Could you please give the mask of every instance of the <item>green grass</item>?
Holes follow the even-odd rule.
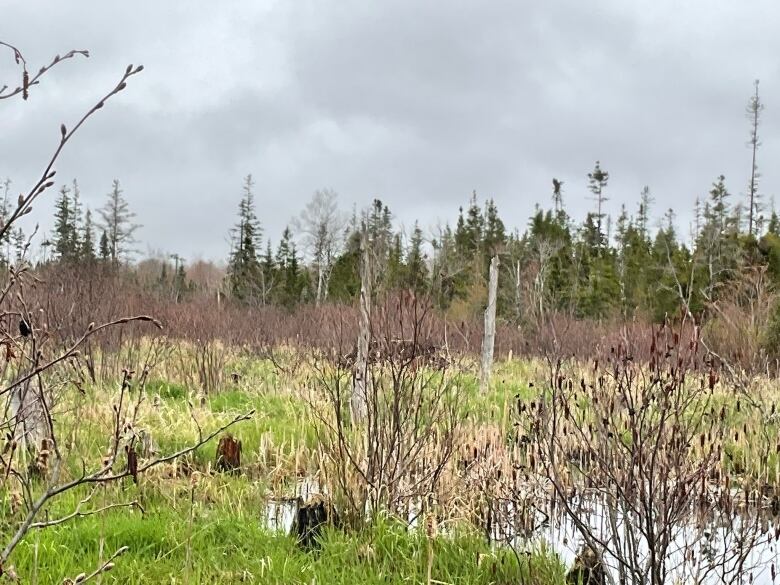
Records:
[[[440,583],[508,585],[518,583],[563,584],[564,569],[557,558],[541,551],[520,563],[510,550],[493,550],[478,536],[464,532],[429,540],[419,531],[409,531],[390,519],[380,519],[369,529],[357,534],[346,534],[334,530],[326,532],[320,552],[301,551],[291,537],[269,531],[262,525],[262,509],[249,510],[229,503],[215,505],[204,502],[197,491],[191,526],[189,498],[185,494],[175,507],[160,500],[151,504],[145,512],[113,511],[31,534],[18,548],[13,558],[16,572],[27,582],[35,574],[39,584],[55,584],[99,565],[100,561],[122,546],[130,547],[128,553],[117,559],[115,568],[102,576],[102,583],[190,583],[349,584],[392,584],[427,583],[428,560],[431,553],[431,579]]]
[[[170,465],[150,471],[137,486],[129,480],[101,489],[83,509],[95,509],[108,504],[138,500],[145,510],[115,509],[28,534],[9,561],[24,583],[60,583],[81,573],[89,573],[121,546],[130,550],[116,560],[114,569],[98,578],[101,583],[169,583],[390,584],[427,583],[429,559],[432,583],[474,584],[563,583],[564,569],[557,558],[545,552],[518,558],[510,549],[494,549],[475,533],[449,527],[447,535],[431,539],[388,518],[381,518],[358,534],[328,530],[318,553],[301,551],[292,538],[269,530],[263,525],[267,496],[296,477],[297,454],[317,449],[317,439],[310,405],[301,391],[306,373],[295,379],[279,374],[270,361],[239,353],[230,357],[228,370],[241,374],[238,383],[226,378],[224,388],[200,401],[198,390],[176,380],[154,377],[147,382],[138,427],[149,432],[159,453],[173,452],[190,444],[198,437],[193,415],[206,432],[240,414],[255,409],[255,417],[232,428],[230,432],[243,443],[244,474],[239,476],[204,475],[198,481],[192,506],[190,478],[173,475]],[[84,396],[74,395],[73,404],[63,404],[63,416],[76,416],[80,421],[73,436],[76,452],[98,461],[107,446],[106,428],[110,428],[118,385],[88,386]],[[500,419],[519,393],[528,393],[527,368],[514,363],[497,364],[494,384],[486,395],[479,394],[476,376],[468,371],[454,374],[466,395],[465,407],[484,421]],[[71,512],[88,491],[79,489],[52,500],[42,516],[55,519]],[[215,458],[216,440],[187,457],[196,469],[207,470]],[[0,492],[3,533],[21,518],[10,516],[9,493]],[[76,458],[68,463],[71,475],[79,472]],[[125,399],[136,400],[138,390],[134,388]]]
[[[130,550],[116,561],[116,568],[101,577],[100,583],[160,583],[401,584],[428,583],[428,565],[431,560],[431,583],[503,585],[522,583],[550,585],[564,582],[564,568],[558,558],[543,550],[520,558],[507,548],[494,548],[463,526],[447,526],[446,535],[430,540],[420,531],[409,531],[389,518],[380,518],[360,533],[328,532],[318,553],[302,552],[291,538],[268,530],[263,524],[267,496],[294,493],[293,484],[300,473],[311,473],[310,463],[317,454],[316,424],[305,389],[313,372],[301,368],[295,376],[278,371],[270,361],[237,351],[227,358],[225,371],[241,374],[237,383],[226,374],[221,390],[205,396],[170,372],[158,372],[147,382],[137,427],[150,433],[159,453],[170,453],[192,444],[198,438],[194,416],[205,433],[248,411],[256,410],[255,416],[229,430],[243,445],[244,474],[233,477],[208,474],[215,459],[216,439],[189,456],[189,462],[204,474],[198,482],[192,507],[190,478],[175,475],[169,465],[149,471],[137,486],[128,480],[100,491],[86,509],[137,499],[146,511],[120,509],[70,521],[62,525],[29,534],[9,560],[24,583],[62,583],[65,578],[92,571],[115,550],[126,545]],[[463,392],[462,409],[477,436],[484,430],[509,437],[517,402],[538,399],[541,388],[530,383],[544,379],[543,363],[517,360],[496,362],[489,391],[480,393],[476,363],[466,362],[445,376]],[[87,386],[84,395],[73,393],[72,403],[62,402],[59,418],[75,417],[79,422],[73,434],[74,452],[96,465],[106,451],[118,384]],[[761,429],[775,436],[778,423],[758,420],[746,408],[737,409],[734,396],[719,391],[712,399],[717,412],[724,406],[727,425],[743,432],[738,442],[725,441],[726,468],[742,467],[763,477],[776,465],[776,453],[761,457],[751,441]],[[70,512],[86,491],[78,490],[52,502],[42,517],[56,518]],[[11,518],[10,494],[0,487],[0,533],[6,536],[19,517]],[[66,464],[71,477],[80,471],[80,457],[72,456]],[[776,397],[776,389],[767,385],[764,400]],[[283,354],[279,358],[292,365],[295,356]],[[580,396],[581,406],[587,411],[587,400]],[[135,401],[137,388],[127,397]]]

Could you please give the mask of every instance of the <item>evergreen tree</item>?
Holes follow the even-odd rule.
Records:
[[[15,263],[17,267],[22,264],[28,247],[26,237],[21,227],[19,227],[12,231],[11,240],[15,255]]]
[[[295,243],[292,237],[292,233],[288,225],[283,232],[276,255],[276,262],[281,278],[281,286],[277,289],[278,303],[287,307],[291,307],[300,302],[304,287],[306,283],[301,272],[298,254]]]
[[[62,261],[75,261],[78,256],[78,245],[79,241],[77,227],[75,220],[74,203],[71,193],[71,191],[67,185],[63,185],[59,191],[59,195],[55,203],[55,219],[53,241],[54,251],[58,259]]]
[[[771,214],[769,223],[767,227],[767,232],[774,235],[780,237],[780,219],[777,213],[773,210]]]
[[[238,222],[233,233],[233,247],[228,266],[228,274],[231,292],[234,297],[242,301],[248,302],[256,300],[261,276],[257,250],[260,244],[262,233],[260,223],[256,215],[253,188],[254,184],[251,174],[245,178],[242,198],[239,204]]]
[[[709,194],[709,200],[703,211],[703,225],[695,246],[695,262],[698,281],[703,283],[702,293],[707,300],[714,300],[715,289],[726,281],[736,267],[739,254],[738,231],[738,214],[733,212],[729,202],[730,196],[725,184],[725,177],[721,174],[713,184]]]
[[[179,254],[171,254],[171,257],[174,261],[174,268],[170,286],[174,302],[180,302],[186,298],[193,288],[187,277],[184,260]],[[161,278],[164,286],[167,286],[167,262],[163,262]]]
[[[618,221],[616,240],[618,247],[618,273],[620,278],[622,309],[623,316],[627,318],[633,316],[638,309],[649,310],[650,296],[647,289],[653,285],[648,278],[648,272],[652,263],[651,250],[651,243],[646,236],[646,228],[640,227],[639,218],[636,223],[626,215],[625,206]]]
[[[571,276],[571,236],[567,223],[560,223],[566,213],[560,208],[555,213],[537,208],[530,221],[528,230],[523,238],[518,238],[514,244],[515,252],[514,287],[514,303],[517,307],[521,300],[520,283],[517,279],[522,279],[518,262],[525,260],[526,268],[533,277],[533,302],[524,308],[526,314],[534,314],[541,319],[552,309],[560,309],[572,297]]]
[[[123,196],[119,180],[115,179],[112,185],[112,189],[108,194],[106,204],[99,211],[101,219],[101,225],[106,235],[110,259],[112,264],[116,266],[121,262],[129,259],[134,252],[132,247],[135,243],[134,235],[140,225],[133,222],[136,214],[130,210],[129,204]]]
[[[588,174],[589,184],[589,188],[597,205],[597,210],[595,218],[599,244],[599,254],[606,241],[605,235],[602,227],[605,214],[603,210],[604,204],[608,199],[604,193],[604,190],[608,183],[609,173],[601,169],[599,160],[597,160],[593,171]]]
[[[397,288],[403,283],[404,279],[403,245],[400,232],[393,235],[392,242],[388,256],[387,265],[382,279],[385,289],[390,290]]]
[[[105,263],[110,261],[111,257],[111,251],[108,236],[106,230],[102,230],[99,245],[99,253],[101,261]]]
[[[364,212],[361,230],[365,229],[367,232],[369,249],[372,257],[374,280],[376,285],[380,277],[387,277],[388,263],[394,242],[394,238],[391,213],[388,206],[376,198],[368,211]]]
[[[484,233],[482,243],[486,261],[486,269],[489,265],[490,259],[495,255],[500,253],[506,241],[506,236],[504,223],[499,217],[497,207],[492,199],[489,199],[486,205],[486,209],[484,219]]]
[[[691,257],[687,249],[679,243],[673,221],[673,212],[670,208],[666,215],[666,224],[659,230],[653,243],[651,268],[648,283],[648,292],[650,296],[650,311],[654,320],[661,321],[665,318],[676,316],[683,307],[683,303],[692,300],[689,309],[693,312],[698,312],[701,307],[693,296],[694,291],[689,291],[690,280],[687,276],[689,272]]]
[[[455,242],[459,253],[463,259],[471,260],[480,248],[482,241],[484,226],[484,218],[481,210],[478,204],[476,191],[474,191],[471,196],[466,216],[464,221],[461,207],[461,212],[455,233]]]
[[[96,259],[96,255],[94,237],[94,229],[91,210],[87,208],[85,215],[82,231],[79,256],[81,260],[87,263],[91,263]]]
[[[636,225],[640,235],[645,241],[650,242],[649,229],[649,218],[650,210],[653,200],[648,186],[644,186],[641,193]]]
[[[468,266],[461,253],[457,240],[458,229],[463,230],[462,212],[455,233],[448,224],[441,228],[438,237],[433,239],[432,245],[433,249],[432,290],[438,306],[443,309],[449,308],[455,300],[466,298],[469,279]]]
[[[563,182],[553,177],[552,181],[553,187],[553,202],[555,214],[557,216],[564,210],[563,199]]]
[[[360,275],[359,271],[360,251],[360,229],[356,227],[357,221],[355,217],[345,237],[345,244],[343,250],[334,263],[330,280],[328,296],[334,300],[338,300],[343,302],[353,300],[358,297],[360,289]]]
[[[576,265],[578,274],[575,283],[576,288],[572,297],[577,314],[583,317],[600,318],[607,317],[618,305],[620,297],[619,279],[614,256],[606,247],[605,237],[599,228],[597,214],[588,213],[580,231],[576,249],[577,261]]]
[[[426,288],[428,277],[424,253],[422,248],[423,242],[423,234],[417,222],[415,223],[406,258],[406,286],[416,291],[421,292]]]
[[[272,295],[277,278],[277,270],[273,255],[271,241],[268,240],[265,253],[262,258],[260,266],[261,281],[260,282],[260,291],[262,304],[265,305],[269,302]]]

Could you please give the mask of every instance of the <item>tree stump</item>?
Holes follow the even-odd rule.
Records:
[[[215,469],[221,472],[236,473],[240,472],[242,444],[229,433],[220,439],[217,449],[216,456]]]
[[[318,549],[323,530],[326,525],[338,526],[338,517],[332,504],[320,495],[313,495],[305,504],[300,496],[296,503],[296,512],[291,529],[290,535],[296,537],[297,542],[300,547],[307,550]]]
[[[588,546],[584,546],[580,551],[575,560],[574,564],[566,576],[566,583],[570,585],[606,585],[606,572],[601,558],[598,553]]]

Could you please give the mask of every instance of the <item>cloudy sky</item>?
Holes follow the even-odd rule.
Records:
[[[274,240],[317,188],[336,189],[346,211],[381,197],[407,228],[418,217],[425,229],[453,219],[472,191],[495,199],[507,224],[523,227],[535,203],[549,204],[552,177],[562,178],[569,211],[579,219],[589,209],[586,175],[597,158],[610,173],[611,210],[626,202],[632,211],[643,184],[651,186],[658,216],[671,206],[686,225],[695,196],[705,194],[714,177],[723,173],[733,194],[744,195],[750,164],[744,109],[755,78],[760,78],[765,109],[759,162],[766,196],[780,192],[780,34],[780,7],[775,0],[611,0],[481,1],[367,0],[134,2],[3,0],[0,10],[0,39],[20,47],[34,71],[57,53],[86,47],[93,56],[64,63],[49,73],[27,101],[9,100],[0,103],[0,177],[10,177],[17,192],[28,189],[59,138],[59,123],[71,124],[118,80],[128,62],[147,68],[79,133],[57,166],[60,181],[78,178],[86,205],[100,207],[114,177],[119,178],[141,224],[142,249],[179,253],[188,258],[224,259],[244,175],[254,174],[259,213],[267,232]],[[16,83],[18,75],[9,52],[0,53],[0,85]],[[51,192],[32,215],[44,231],[51,228]]]

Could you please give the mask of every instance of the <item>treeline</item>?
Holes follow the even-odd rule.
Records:
[[[566,212],[562,182],[553,179],[551,208],[537,208],[524,231],[508,230],[493,199],[480,201],[475,193],[452,225],[447,224],[426,238],[417,223],[409,235],[394,229],[393,214],[385,203],[375,200],[370,207],[345,220],[339,212],[335,192],[318,191],[294,224],[296,233],[288,226],[276,248],[262,237],[262,226],[256,215],[251,176],[246,179],[228,265],[229,292],[236,300],[255,305],[286,305],[328,301],[351,302],[359,295],[361,238],[367,243],[374,268],[374,290],[410,289],[430,294],[440,308],[456,315],[470,316],[484,308],[489,261],[496,254],[500,259],[499,314],[508,320],[543,319],[548,313],[563,313],[579,318],[642,317],[659,320],[685,310],[698,316],[747,270],[765,270],[774,283],[780,282],[780,222],[774,210],[767,217],[755,201],[753,216],[728,190],[724,176],[716,177],[705,200],[696,200],[692,232],[687,238],[678,233],[673,210],[668,210],[659,225],[651,219],[652,199],[649,188],[642,189],[632,213],[625,205],[616,218],[602,211],[608,196],[609,173],[598,162],[587,177],[595,208],[578,223]]]
[[[225,270],[204,262],[189,265],[177,254],[132,264],[137,226],[117,180],[94,218],[90,209],[83,210],[77,182],[62,186],[56,199],[54,232],[42,242],[41,264],[96,265],[124,270],[144,286],[179,302],[196,295],[228,299],[237,304],[293,308],[303,304],[352,303],[360,296],[362,249],[370,258],[370,279],[374,293],[405,288],[430,295],[437,307],[454,319],[471,319],[485,308],[488,267],[492,256],[500,259],[498,315],[507,323],[541,324],[554,315],[580,319],[639,319],[657,321],[682,314],[703,317],[725,299],[745,305],[755,301],[740,283],[761,278],[761,295],[773,290],[780,281],[780,221],[773,209],[766,209],[760,193],[757,161],[760,113],[764,110],[756,86],[747,108],[752,156],[746,197],[732,196],[724,176],[715,177],[705,197],[695,199],[691,229],[681,234],[671,208],[658,219],[649,187],[642,189],[633,205],[623,206],[616,217],[607,213],[610,173],[598,160],[576,189],[589,191],[594,207],[582,218],[574,218],[566,208],[564,183],[553,178],[547,207],[537,206],[524,228],[509,228],[493,199],[482,200],[474,193],[453,222],[425,232],[416,222],[408,232],[398,228],[388,204],[376,198],[366,209],[344,213],[334,190],[317,191],[276,242],[264,237],[251,175],[245,178]],[[30,240],[17,230],[2,242],[0,262],[7,265],[22,260]],[[7,217],[11,203],[7,183],[0,218]]]
[[[700,316],[748,271],[763,271],[773,284],[780,282],[780,221],[774,211],[765,212],[755,203],[752,219],[741,201],[731,195],[722,176],[716,178],[705,200],[696,200],[692,230],[686,239],[677,231],[673,210],[668,210],[660,224],[652,219],[652,199],[649,188],[643,188],[631,213],[625,205],[616,219],[603,211],[609,188],[609,172],[598,163],[583,178],[594,197],[594,209],[577,223],[566,210],[563,183],[553,179],[550,208],[537,207],[524,230],[509,230],[494,200],[481,201],[474,193],[453,222],[426,234],[417,223],[408,234],[397,228],[390,207],[378,199],[363,211],[346,214],[339,208],[335,191],[317,191],[276,243],[263,237],[251,175],[245,180],[225,273],[213,266],[198,265],[199,278],[191,279],[183,259],[179,255],[141,261],[128,270],[146,286],[182,300],[196,294],[219,295],[247,305],[293,307],[306,303],[353,302],[360,292],[361,240],[371,253],[373,291],[409,289],[430,295],[437,306],[455,318],[471,318],[485,307],[488,266],[493,255],[500,257],[499,316],[510,322],[537,322],[554,313],[579,318],[641,318],[659,320],[684,310]],[[82,209],[77,181],[61,187],[56,200],[54,230],[42,243],[41,264],[95,265],[127,269],[134,252],[136,224],[117,180],[94,221],[92,211]],[[0,251],[0,260],[7,265],[24,253],[26,237],[12,234]]]
[[[136,242],[134,235],[140,225],[134,223],[135,213],[131,211],[118,180],[114,180],[104,206],[98,210],[98,222],[94,220],[92,210],[83,208],[78,182],[74,179],[71,184],[61,186],[55,200],[54,226],[50,237],[45,237],[40,244],[41,252],[39,263],[58,262],[73,264],[94,264],[98,261],[116,267],[132,259]],[[4,266],[22,262],[27,255],[33,237],[38,230],[26,236],[21,227],[17,227],[13,232],[6,233],[0,247],[0,264]],[[7,178],[4,183],[4,195],[0,209],[0,222],[5,223],[12,210],[10,192],[11,181]]]
[[[584,177],[594,198],[594,208],[579,223],[570,216],[565,205],[563,183],[553,179],[550,208],[537,207],[524,230],[509,230],[494,200],[481,201],[474,193],[455,221],[427,234],[416,223],[409,233],[397,229],[390,206],[377,199],[367,209],[347,215],[339,209],[337,193],[318,190],[276,244],[263,237],[262,223],[257,215],[252,177],[245,178],[225,274],[216,267],[197,267],[201,277],[191,280],[181,256],[143,260],[128,270],[147,286],[182,301],[194,294],[220,295],[248,305],[293,307],[306,303],[353,302],[360,293],[361,240],[371,254],[373,291],[409,289],[430,295],[437,306],[455,318],[471,318],[485,307],[488,266],[493,255],[500,257],[499,316],[510,322],[538,322],[552,313],[594,319],[642,317],[656,321],[684,310],[700,316],[748,271],[763,271],[774,285],[780,282],[780,221],[773,210],[766,214],[756,203],[752,219],[741,201],[731,195],[722,176],[715,179],[705,200],[696,200],[692,230],[686,239],[677,231],[673,210],[668,210],[660,224],[652,219],[652,198],[648,187],[642,190],[632,212],[625,205],[616,218],[603,211],[609,188],[609,172],[598,163]],[[127,269],[134,252],[136,224],[117,180],[94,221],[92,211],[82,209],[77,181],[61,187],[56,200],[54,230],[42,243],[41,264],[95,265]],[[0,261],[11,264],[24,254],[27,237],[13,233],[0,250]]]

